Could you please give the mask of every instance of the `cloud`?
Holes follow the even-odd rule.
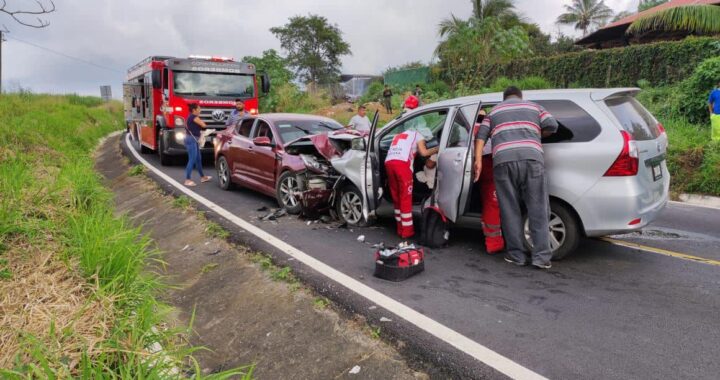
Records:
[[[353,54],[343,58],[343,72],[376,74],[388,67],[412,61],[429,62],[438,41],[437,24],[452,13],[463,18],[470,16],[472,7],[470,0],[369,0],[363,1],[331,0],[300,1],[296,0],[219,0],[213,1],[167,0],[84,1],[78,0],[56,0],[57,12],[47,17],[51,24],[48,28],[39,30],[20,27],[0,17],[0,24],[6,24],[11,30],[8,41],[3,44],[3,85],[18,84],[40,92],[98,94],[100,85],[112,84],[115,96],[119,96],[125,70],[148,55],[186,56],[192,54],[224,55],[239,58],[248,55],[259,55],[265,49],[280,49],[279,42],[269,31],[270,27],[284,25],[289,17],[297,15],[320,14],[343,30],[343,37],[350,43]],[[555,34],[558,29],[553,22],[563,10],[562,5],[570,0],[516,0],[516,8],[529,20],[539,24],[545,32]],[[87,65],[16,41],[13,37],[114,69],[108,70]],[[607,4],[617,11],[637,7],[637,0],[606,0]],[[571,28],[563,28],[564,33],[575,33]]]

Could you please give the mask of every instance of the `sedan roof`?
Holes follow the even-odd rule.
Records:
[[[327,117],[316,115],[305,114],[289,113],[263,113],[258,115],[252,116],[256,118],[260,117],[274,123],[278,121],[325,121],[323,122],[331,121],[340,124],[335,120]]]

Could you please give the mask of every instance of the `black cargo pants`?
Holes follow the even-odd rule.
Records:
[[[549,244],[549,200],[543,162],[532,160],[522,160],[498,164],[494,168],[494,177],[501,214],[501,223],[506,244],[508,256],[518,262],[542,265],[549,263],[552,257]],[[525,204],[529,221],[530,236],[533,244],[531,255],[529,255],[524,243],[524,220],[521,206]]]

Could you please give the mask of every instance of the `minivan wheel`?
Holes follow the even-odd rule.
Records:
[[[353,185],[348,185],[341,190],[336,202],[336,211],[340,219],[347,223],[348,226],[361,227],[365,227],[370,225],[371,221],[366,220],[363,215],[363,197],[361,192]]]
[[[561,260],[576,250],[580,242],[581,236],[580,226],[572,211],[568,209],[566,205],[554,200],[550,200],[550,218],[549,223],[550,243],[550,247],[553,254],[553,260]],[[532,243],[529,226],[529,219],[525,215],[524,228],[524,234],[527,246],[532,248]]]
[[[439,213],[431,209],[427,209],[423,212],[422,223],[422,238],[423,244],[431,248],[441,248],[447,246],[449,239],[449,224],[445,221]]]
[[[218,184],[221,189],[226,191],[234,189],[235,185],[232,181],[228,163],[224,156],[219,156],[217,164],[217,170]]]
[[[276,184],[276,196],[279,206],[285,208],[289,214],[299,214],[302,208],[299,196],[296,194],[302,191],[302,187],[294,173],[287,171],[280,176]]]

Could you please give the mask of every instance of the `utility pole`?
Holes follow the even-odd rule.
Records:
[[[3,30],[0,30],[0,95],[2,95],[2,45],[4,41],[4,34]]]

